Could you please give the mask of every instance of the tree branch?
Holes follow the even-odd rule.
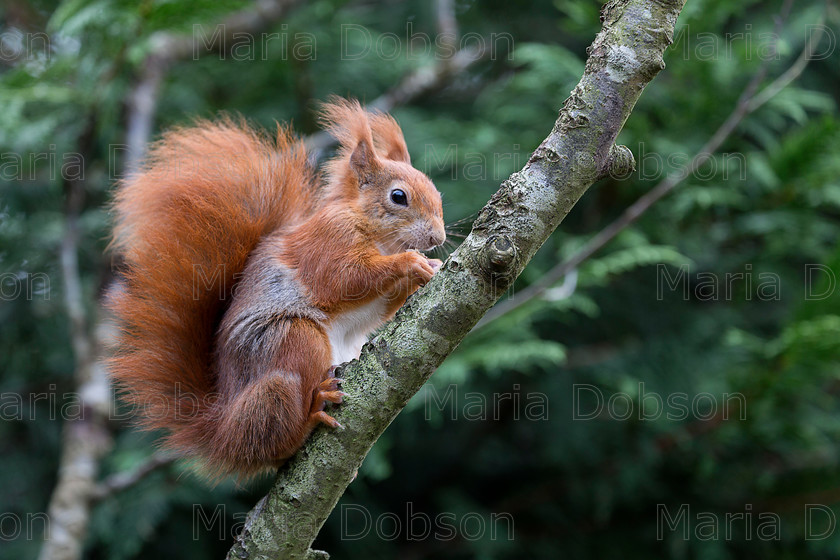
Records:
[[[405,105],[418,98],[440,89],[446,85],[456,76],[464,72],[471,66],[487,57],[489,51],[471,47],[458,50],[453,56],[438,59],[433,65],[416,69],[405,75],[398,84],[387,91],[368,104],[369,108],[385,112],[391,111],[394,107]],[[320,161],[325,151],[335,143],[335,139],[324,130],[313,134],[306,138],[305,142],[309,156],[312,161]]]
[[[79,218],[84,207],[85,189],[82,179],[65,179],[63,185],[65,193],[65,229],[60,250],[60,260],[64,284],[65,306],[70,324],[74,361],[75,380],[82,407],[80,418],[67,418],[63,425],[62,444],[58,481],[51,497],[48,509],[49,522],[47,538],[38,557],[43,560],[75,560],[81,557],[88,524],[92,490],[96,483],[100,459],[110,450],[112,440],[106,424],[110,405],[110,392],[106,370],[97,360],[99,342],[90,334],[78,264]],[[91,115],[79,141],[79,150],[87,156],[91,153],[94,141],[96,121]]]
[[[484,207],[465,242],[454,252],[431,282],[408,301],[391,323],[363,349],[360,359],[340,368],[347,397],[334,416],[346,428],[342,431],[317,430],[306,446],[281,469],[271,491],[254,507],[227,558],[323,558],[327,554],[311,551],[309,547],[375,441],[439,365],[508,287],[588,188],[611,165],[614,141],[644,88],[664,66],[663,51],[672,41],[675,22],[685,0],[611,0],[602,11],[603,28],[591,46],[583,77],[564,104],[552,130],[521,171],[514,173]]]
[[[147,460],[132,470],[125,472],[118,472],[108,477],[97,485],[92,492],[91,497],[93,501],[100,501],[115,493],[123,491],[136,485],[144,478],[148,475],[172,464],[177,460],[176,456],[161,452],[156,452]]]
[[[468,48],[457,51],[453,56],[438,61],[432,67],[416,69],[405,75],[399,83],[374,100],[369,106],[387,113],[396,106],[408,104],[421,97],[444,87],[455,77],[477,62],[487,58],[487,50]],[[165,74],[165,67],[154,61],[146,70],[150,73],[136,85],[133,95],[137,95],[129,119],[137,121],[128,126],[127,139],[128,146],[143,147],[139,151],[130,149],[128,153],[135,153],[128,160],[145,155],[145,146],[151,133],[150,127],[156,109],[154,101],[157,95],[158,80]],[[130,473],[117,473],[96,487],[93,499],[99,500],[110,494],[119,492],[139,482],[148,474],[176,461],[174,455],[165,459],[158,455],[154,455]],[[319,161],[326,150],[335,143],[334,138],[324,131],[307,136],[304,140],[312,161]],[[131,484],[123,484],[124,477],[130,477]],[[139,160],[132,164],[127,165],[125,169],[131,169]],[[186,46],[188,38],[179,38]],[[177,51],[183,53],[183,44]],[[448,0],[442,0],[441,4],[447,4]],[[450,28],[449,33],[455,32]],[[445,9],[452,9],[451,5]]]
[[[746,117],[763,105],[801,74],[822,37],[824,16],[817,23],[816,31],[808,39],[801,53],[793,65],[763,89],[757,90],[767,73],[767,62],[774,57],[766,57],[741,94],[735,108],[710,138],[681,170],[668,176],[634,202],[620,216],[597,233],[571,257],[555,266],[538,280],[511,298],[495,306],[476,325],[475,330],[480,329],[496,319],[521,307],[531,300],[544,294],[550,287],[579,266],[606,245],[622,231],[637,221],[646,211],[707,162]],[[776,21],[776,31],[774,36],[778,37],[781,25],[790,11],[792,0],[786,0]],[[623,176],[620,171],[613,176]],[[776,42],[772,45],[775,53]]]

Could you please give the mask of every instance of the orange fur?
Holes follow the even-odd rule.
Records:
[[[118,345],[110,364],[111,374],[144,428],[166,430],[164,444],[185,454],[201,456],[212,474],[255,474],[292,456],[318,422],[336,424],[322,409],[325,402],[340,402],[341,394],[330,376],[336,332],[346,328],[346,314],[382,299],[384,311],[366,329],[389,318],[409,295],[433,275],[435,262],[414,251],[441,243],[444,238],[440,195],[426,176],[410,166],[400,127],[387,115],[367,113],[357,102],[335,99],[323,107],[322,118],[341,144],[335,159],[326,165],[327,180],[323,186],[308,166],[303,145],[281,126],[273,140],[230,118],[170,130],[151,149],[146,166],[121,184],[114,201],[116,217],[112,247],[126,259],[123,280],[109,293],[109,302],[120,327]],[[410,203],[403,207],[392,200],[394,188],[404,190]]]

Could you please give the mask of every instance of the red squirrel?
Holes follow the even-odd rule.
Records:
[[[124,277],[108,296],[119,330],[110,370],[127,403],[139,414],[142,428],[165,430],[164,445],[183,455],[200,457],[207,474],[250,476],[280,465],[297,451],[318,423],[340,426],[324,409],[326,402],[341,403],[343,395],[333,372],[336,365],[358,357],[368,334],[393,316],[409,295],[429,281],[442,262],[420,254],[445,242],[441,196],[429,178],[412,166],[401,130],[393,117],[364,110],[358,102],[334,98],[321,109],[321,120],[340,143],[336,157],[326,164],[324,180],[311,170],[303,143],[293,137],[290,127],[280,127],[274,140],[231,118],[168,131],[152,146],[144,168],[122,181],[115,196],[113,248],[124,257]]]

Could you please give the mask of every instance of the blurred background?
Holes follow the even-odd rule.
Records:
[[[840,300],[836,278],[840,261],[840,63],[836,3],[688,0],[665,58],[667,67],[644,92],[618,140],[634,153],[638,169],[627,177],[602,180],[588,192],[500,302],[505,305],[461,344],[378,442],[314,544],[338,558],[763,558],[840,558],[840,534],[834,521],[840,501]],[[108,205],[117,179],[141,158],[145,144],[165,128],[227,110],[268,128],[290,120],[301,135],[317,133],[313,110],[330,94],[352,96],[392,111],[402,126],[415,165],[430,175],[444,195],[444,213],[456,244],[484,203],[550,132],[559,108],[582,74],[588,46],[598,31],[601,2],[589,0],[479,1],[316,0],[308,2],[173,0],[4,0],[0,14],[0,558],[26,559],[38,556],[62,457],[63,418],[80,415],[78,393],[89,388],[99,321],[98,299],[112,278]],[[85,559],[222,558],[246,513],[270,487],[270,476],[245,486],[229,480],[211,488],[178,463],[155,462],[154,434],[137,433],[126,418],[114,413],[102,423],[94,468],[101,483],[82,539]],[[536,298],[520,297],[642,196],[700,152],[734,110],[735,122],[708,159],[602,248]],[[147,468],[122,489],[113,477]]]

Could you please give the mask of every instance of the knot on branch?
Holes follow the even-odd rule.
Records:
[[[511,240],[507,236],[502,235],[495,236],[485,245],[485,267],[492,273],[502,273],[507,272],[514,262],[516,257],[516,249]]]
[[[479,268],[484,272],[485,280],[488,284],[495,300],[502,294],[507,291],[516,277],[514,270],[516,265],[517,257],[517,250],[511,238],[504,234],[498,234],[491,237],[486,243],[478,259]]]
[[[608,176],[614,179],[622,180],[627,178],[636,169],[634,156],[628,147],[623,145],[613,145],[610,149],[607,159],[598,177],[600,179]]]

